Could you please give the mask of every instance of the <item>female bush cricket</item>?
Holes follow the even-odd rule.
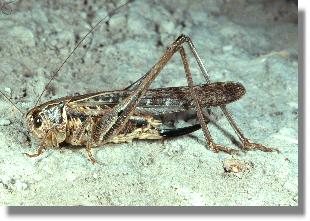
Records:
[[[234,149],[215,143],[208,129],[208,115],[204,109],[219,106],[238,136],[245,150],[258,149],[265,151],[274,150],[261,144],[253,143],[246,138],[238,127],[225,105],[238,99],[245,94],[245,89],[240,83],[228,82],[219,82],[211,83],[205,67],[191,39],[185,35],[181,35],[172,43],[159,60],[144,76],[128,87],[122,90],[92,93],[83,95],[64,97],[38,105],[40,98],[56,75],[82,42],[105,18],[103,18],[83,37],[57,70],[40,95],[35,105],[26,115],[26,124],[31,135],[40,142],[40,146],[35,154],[25,154],[30,157],[35,157],[41,155],[44,149],[49,147],[57,148],[62,144],[68,144],[74,146],[85,146],[90,160],[94,163],[95,161],[91,151],[92,147],[102,146],[107,143],[115,143],[128,142],[134,139],[160,139],[187,134],[202,128],[208,147],[215,152],[222,151],[231,153]],[[153,89],[149,89],[151,84],[171,58],[176,52],[180,53],[188,85],[187,87],[176,87]],[[199,124],[187,127],[175,129],[161,129],[161,121],[156,117],[166,114],[187,111],[192,109],[196,111]],[[183,44],[188,45],[206,81],[204,85],[194,85],[186,53]],[[108,14],[109,18],[118,10],[130,2],[126,2]]]

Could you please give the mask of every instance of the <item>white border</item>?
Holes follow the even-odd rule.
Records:
[[[280,215],[236,215],[179,215],[181,216],[173,215],[162,215],[158,214],[146,215],[108,215],[104,216],[104,220],[120,220],[125,219],[129,221],[132,220],[138,221],[139,220],[158,220],[159,217],[162,220],[177,220],[179,221],[191,219],[192,220],[215,220],[243,221],[243,220],[247,221],[252,220],[250,221],[259,220],[279,220],[283,221],[288,220],[310,220],[309,211],[307,208],[307,204],[309,197],[309,192],[305,190],[304,193],[307,195],[304,197],[305,209],[304,214],[298,215],[286,215],[288,214]],[[75,221],[82,220],[84,221],[89,218],[90,215],[61,215],[57,216],[35,215],[8,215],[8,207],[0,207],[0,220],[29,220],[33,221],[38,220],[42,221],[42,217],[45,220],[54,220],[56,217],[58,221],[65,220],[69,218],[74,218]],[[309,36],[310,23],[309,19],[309,15],[307,15],[307,8],[309,11],[310,5],[310,0],[299,0],[299,10],[303,10],[305,13],[305,42],[306,40],[306,36]],[[310,150],[307,150],[307,140],[306,138],[308,129],[309,121],[307,117],[304,117],[306,123],[304,132],[305,138],[304,151],[306,155],[304,169],[309,168],[309,162],[306,161],[310,159],[309,154]],[[305,85],[310,85],[309,83],[309,79],[306,74],[307,66],[310,62],[310,61],[306,55],[309,50],[309,44],[306,43],[305,56],[305,70],[304,76],[306,81]],[[306,110],[310,110],[308,100],[306,95],[309,95],[309,91],[310,89],[306,86],[305,89],[305,116],[306,114]],[[95,215],[90,217],[93,220],[102,220],[102,215]],[[309,180],[309,176],[306,176],[306,170],[305,172],[305,182],[304,187],[306,188]]]

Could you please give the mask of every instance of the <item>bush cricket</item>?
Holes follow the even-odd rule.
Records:
[[[181,35],[171,44],[158,61],[144,76],[125,89],[112,91],[105,91],[75,96],[69,96],[49,101],[39,105],[41,96],[63,66],[82,42],[106,17],[98,22],[78,43],[54,74],[39,97],[34,107],[26,113],[26,124],[30,134],[40,143],[36,154],[25,154],[30,157],[40,156],[45,148],[57,148],[64,143],[73,146],[85,146],[90,160],[95,164],[95,159],[92,154],[92,148],[102,146],[107,143],[116,143],[129,142],[135,139],[150,140],[160,140],[170,137],[185,135],[201,128],[205,137],[206,143],[210,150],[217,152],[222,151],[230,153],[236,150],[214,142],[207,125],[210,120],[206,111],[213,107],[220,107],[241,142],[244,150],[257,149],[268,152],[274,150],[258,143],[252,143],[243,134],[225,105],[241,98],[245,93],[245,88],[240,83],[228,82],[211,82],[205,67],[191,39],[185,35]],[[188,86],[153,89],[149,89],[151,84],[175,53],[180,53]],[[175,129],[163,129],[158,116],[165,114],[183,112],[195,109],[199,124]],[[201,85],[194,85],[186,53],[184,47],[185,43],[188,46],[197,63],[206,83]],[[108,14],[109,18],[118,10],[130,2],[126,2]],[[2,91],[2,95],[9,99]]]

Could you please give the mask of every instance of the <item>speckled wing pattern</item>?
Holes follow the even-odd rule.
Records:
[[[164,137],[171,137],[180,136],[194,131],[200,129],[200,125],[195,125],[187,127],[174,129],[164,129],[160,127],[161,121],[155,117],[166,114],[182,112],[194,109],[194,106],[192,98],[187,87],[172,87],[149,90],[141,100],[138,105],[134,113],[131,117],[122,131],[109,142],[113,143],[130,142],[134,139],[160,139]],[[85,129],[89,128],[88,122],[95,122],[105,115],[105,113],[131,94],[132,90],[119,90],[117,91],[103,92],[84,95],[73,97],[69,102],[67,106],[67,118],[72,130],[72,136],[68,135],[68,143],[75,143],[71,138],[77,139],[81,142],[83,134],[87,136]],[[194,86],[203,106],[207,108],[229,103],[235,101],[245,94],[245,88],[239,83],[231,82],[218,82],[207,84]]]

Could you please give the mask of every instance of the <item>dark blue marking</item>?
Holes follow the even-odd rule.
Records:
[[[176,137],[191,133],[200,129],[201,128],[200,124],[196,124],[196,125],[180,128],[174,129],[163,129],[160,131],[160,135],[164,137]]]

